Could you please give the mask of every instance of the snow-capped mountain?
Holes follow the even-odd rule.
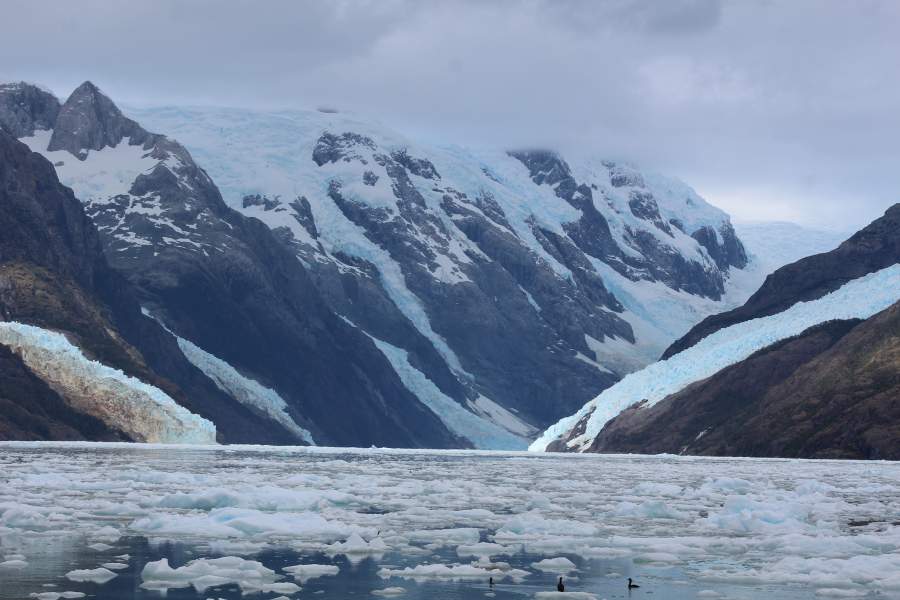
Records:
[[[292,438],[273,429],[265,420],[220,391],[183,357],[173,339],[151,320],[142,316],[132,287],[106,261],[97,231],[70,190],[59,183],[52,164],[0,129],[0,275],[0,437],[7,439],[93,439],[172,442],[213,442],[219,439],[288,443]]]
[[[608,162],[565,158],[549,152],[493,152],[418,144],[382,126],[340,114],[311,111],[269,112],[206,108],[131,109],[139,120],[179,138],[208,170],[229,205],[262,220],[288,240],[318,279],[331,306],[374,337],[420,355],[417,368],[434,381],[456,379],[464,388],[448,395],[467,404],[489,401],[515,411],[530,424],[537,424],[657,357],[665,345],[705,315],[742,300],[757,280],[745,270],[745,254],[725,215],[680,182]]]
[[[895,408],[900,379],[896,356],[900,333],[897,329],[900,294],[900,203],[832,251],[808,257],[775,271],[742,307],[705,319],[665,352],[664,359],[624,378],[573,414],[551,427],[530,447],[535,450],[676,452],[794,456],[833,456],[867,458],[900,456],[894,432],[900,416]],[[839,372],[846,381],[835,381]]]
[[[133,283],[145,311],[182,339],[169,339],[218,391],[270,422],[269,428],[282,443],[322,442],[341,445],[460,446],[467,442],[453,434],[403,384],[374,343],[324,305],[302,265],[267,227],[226,207],[210,178],[197,166],[184,148],[164,136],[151,134],[126,117],[93,85],[85,82],[60,107],[52,131],[36,128],[20,138],[52,161],[62,181],[72,186],[99,231],[108,261]],[[17,104],[17,87],[8,87],[5,105]],[[30,95],[18,98],[18,105],[25,108]],[[232,434],[225,441],[245,438]]]
[[[657,356],[672,341],[705,316],[741,302],[759,282],[727,217],[682,183],[621,164],[538,151],[482,152],[414,143],[384,127],[339,114],[313,111],[267,112],[205,108],[131,109],[132,118],[183,141],[147,132],[90,83],[83,84],[62,104],[41,89],[21,83],[0,87],[0,124],[53,163],[62,182],[72,187],[100,232],[108,260],[133,282],[145,311],[170,330],[185,357],[223,392],[298,436],[330,444],[522,447],[529,436]]]

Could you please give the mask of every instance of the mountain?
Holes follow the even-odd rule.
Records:
[[[0,129],[0,275],[0,436],[4,439],[73,439],[196,442],[263,440],[283,444],[288,436],[273,435],[266,421],[223,394],[182,356],[174,339],[153,321],[143,316],[130,284],[107,264],[97,231],[70,190],[59,183],[52,164]],[[218,429],[210,422],[214,415]]]
[[[266,223],[289,243],[310,271],[331,306],[370,335],[415,357],[414,364],[447,395],[466,406],[500,406],[529,426],[546,424],[627,373],[655,359],[667,345],[706,315],[741,302],[759,282],[725,214],[712,207],[685,184],[621,164],[541,151],[494,152],[416,143],[383,126],[339,113],[171,107],[129,110],[139,120],[178,137],[209,171],[229,205]]]
[[[459,148],[417,145],[383,127],[329,111],[260,112],[209,108],[131,109],[130,115],[150,127],[176,135],[186,146],[143,128],[88,81],[63,102],[27,83],[0,86],[0,125],[49,159],[63,184],[70,185],[97,229],[109,264],[127,278],[143,310],[166,329],[185,358],[234,403],[267,417],[281,435],[337,445],[524,447],[526,438],[652,359],[701,318],[742,301],[757,277],[728,219],[682,183],[624,165],[538,150],[479,153]]]
[[[374,343],[331,311],[317,294],[301,264],[265,226],[226,207],[213,183],[180,145],[162,136],[151,134],[126,117],[93,84],[85,83],[60,107],[53,130],[38,130],[23,139],[51,159],[64,181],[73,185],[100,234],[108,261],[132,283],[143,308],[176,334],[181,351],[227,394],[270,416],[285,441],[301,443],[316,439],[339,445],[457,446],[462,444],[402,384]],[[288,403],[278,394],[282,389],[294,402]]]
[[[775,271],[743,306],[705,320],[667,351],[665,359],[629,376],[602,393],[579,411],[550,428],[532,447],[538,449],[613,452],[661,452],[724,455],[898,459],[900,451],[900,281],[900,203],[830,252],[808,257]]]
[[[798,302],[815,300],[835,290],[849,281],[895,264],[900,256],[900,208],[896,205],[887,210],[886,214],[852,236],[832,251],[807,257],[779,269],[767,276],[761,287],[740,307],[706,318],[668,348],[663,355],[664,359],[690,346],[712,333],[733,324],[778,313]]]

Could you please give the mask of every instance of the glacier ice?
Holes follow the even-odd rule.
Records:
[[[13,350],[33,372],[62,394],[75,409],[99,418],[111,427],[125,432],[137,441],[148,442],[205,444],[215,444],[216,428],[211,422],[186,410],[161,390],[104,364],[89,359],[61,333],[17,322],[0,322],[0,342]]]
[[[531,444],[530,450],[542,451],[552,442],[566,435],[581,419],[588,419],[583,433],[566,442],[570,448],[579,449],[591,443],[608,421],[633,404],[645,399],[648,407],[695,382],[704,379],[770,345],[801,333],[811,327],[835,319],[866,319],[894,304],[900,297],[900,265],[894,265],[846,283],[833,292],[815,300],[798,303],[780,313],[739,323],[715,332],[691,347],[666,360],[654,363],[640,371],[630,374],[589,402],[576,413],[557,422]]]
[[[213,381],[217,387],[237,401],[262,413],[282,426],[307,444],[315,445],[311,432],[297,424],[287,411],[287,404],[278,393],[243,375],[227,362],[204,350],[192,342],[173,333],[157,319],[156,320],[174,336],[185,357]],[[142,308],[145,315],[155,318],[147,310]]]
[[[524,449],[527,444],[525,439],[498,425],[490,418],[483,418],[468,410],[442,392],[434,383],[410,363],[407,351],[382,340],[372,337],[372,340],[389,361],[405,386],[424,404],[441,419],[451,432],[472,442],[475,447],[505,450]],[[504,410],[507,423],[514,419],[513,415]],[[483,400],[480,406],[489,406]]]

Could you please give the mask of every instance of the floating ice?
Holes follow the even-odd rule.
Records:
[[[541,571],[548,572],[554,572],[564,574],[576,570],[576,565],[570,560],[564,557],[559,557],[553,558],[544,559],[540,561],[532,563],[532,567]]]
[[[66,577],[72,581],[83,582],[87,582],[104,583],[116,577],[116,574],[108,569],[102,567],[94,569],[88,569],[74,570],[66,573]]]
[[[376,554],[383,553],[389,548],[381,538],[377,537],[369,541],[364,540],[358,533],[353,533],[345,542],[336,542],[328,546],[327,549],[330,554],[342,554],[346,555],[361,554]]]
[[[457,548],[457,554],[461,557],[470,556],[481,557],[500,556],[513,554],[521,550],[521,546],[506,546],[501,544],[484,542],[480,542],[473,544],[460,544]]]
[[[352,546],[335,546],[335,550],[342,552],[355,552],[361,549],[356,543],[359,533],[371,532],[370,529],[351,526],[327,520],[316,512],[285,513],[281,514],[250,509],[222,508],[199,514],[158,514],[138,519],[131,524],[132,530],[155,535],[192,535],[204,537],[247,537],[279,535],[309,539],[326,542],[351,536]]]
[[[340,568],[334,565],[316,564],[301,564],[282,568],[284,571],[290,574],[298,581],[302,584],[311,579],[320,577],[337,575]]]
[[[449,565],[439,564],[425,564],[414,567],[408,567],[400,569],[382,568],[378,571],[378,575],[383,578],[398,577],[412,579],[440,579],[453,580],[486,579],[493,577],[498,580],[508,578],[516,580],[522,579],[530,575],[527,571],[516,569],[492,569],[462,564]]]
[[[580,567],[582,590],[599,576],[590,560],[615,561],[617,573],[640,572],[647,565],[677,566],[678,577],[701,591],[725,584],[745,591],[727,597],[753,597],[747,586],[811,590],[850,596],[862,590],[889,597],[900,589],[900,464],[887,462],[815,461],[495,453],[469,451],[355,450],[319,448],[191,447],[121,444],[21,443],[0,443],[0,544],[5,560],[27,560],[32,569],[42,554],[29,549],[59,535],[61,548],[83,547],[98,533],[146,537],[166,557],[163,541],[190,544],[213,555],[261,562],[277,573],[261,579],[240,574],[246,589],[281,583],[303,583],[312,570],[332,566],[295,564],[344,553],[351,562],[385,554],[383,586],[414,580],[486,582],[538,572],[543,560],[565,557]],[[127,562],[140,572],[142,557],[126,557],[106,543],[94,565],[104,569]],[[281,547],[300,554],[293,567],[278,570],[263,559]],[[200,575],[195,563],[173,563],[191,569],[157,578],[183,586]],[[7,569],[0,579],[19,578],[27,570]],[[127,506],[127,510],[111,512],[110,505]]]
[[[372,591],[373,596],[374,595],[386,597],[398,596],[402,595],[406,593],[406,589],[402,587],[394,586],[393,587],[389,587]]]
[[[290,594],[300,589],[294,584],[287,583],[279,585],[277,589],[273,588],[280,578],[275,572],[256,561],[245,560],[239,557],[228,556],[214,559],[196,559],[183,566],[173,569],[166,558],[146,564],[141,574],[143,588],[164,590],[171,588],[183,588],[191,586],[200,593],[211,587],[229,584],[237,584],[243,592],[268,591],[283,593],[283,589],[291,589]]]

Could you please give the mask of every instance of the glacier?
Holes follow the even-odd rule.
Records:
[[[89,359],[61,333],[17,322],[0,322],[0,341],[20,357],[30,370],[56,390],[76,410],[96,416],[113,428],[123,431],[137,441],[166,443],[213,444],[216,440],[216,428],[210,421],[192,413],[177,403],[163,391],[102,363]]]
[[[389,361],[405,386],[443,422],[454,434],[470,441],[476,448],[487,448],[499,450],[511,450],[524,449],[527,445],[527,439],[517,435],[494,422],[496,415],[480,408],[477,414],[466,409],[443,393],[436,385],[410,363],[407,351],[373,337],[372,340]],[[498,406],[506,418],[505,423],[510,424],[510,418],[514,419],[511,427],[524,426],[521,422],[515,423],[515,417]],[[483,406],[489,406],[490,400],[480,399]]]
[[[204,350],[190,341],[175,334],[159,319],[142,306],[142,313],[158,322],[165,330],[173,336],[185,357],[208,377],[224,392],[242,404],[261,412],[285,428],[306,444],[315,445],[312,435],[308,430],[300,426],[287,412],[287,404],[278,393],[243,375],[227,362]]]
[[[640,401],[646,401],[651,406],[697,381],[702,380],[776,342],[798,335],[810,327],[832,320],[865,319],[889,307],[900,299],[900,265],[895,265],[849,282],[833,292],[815,300],[797,303],[781,313],[736,324],[713,333],[695,345],[665,360],[654,363],[640,371],[630,374],[589,402],[578,412],[557,422],[530,445],[531,451],[543,451],[552,442],[564,436],[586,417],[587,423],[583,433],[566,442],[569,448],[579,450],[590,444],[607,422],[627,408]]]

